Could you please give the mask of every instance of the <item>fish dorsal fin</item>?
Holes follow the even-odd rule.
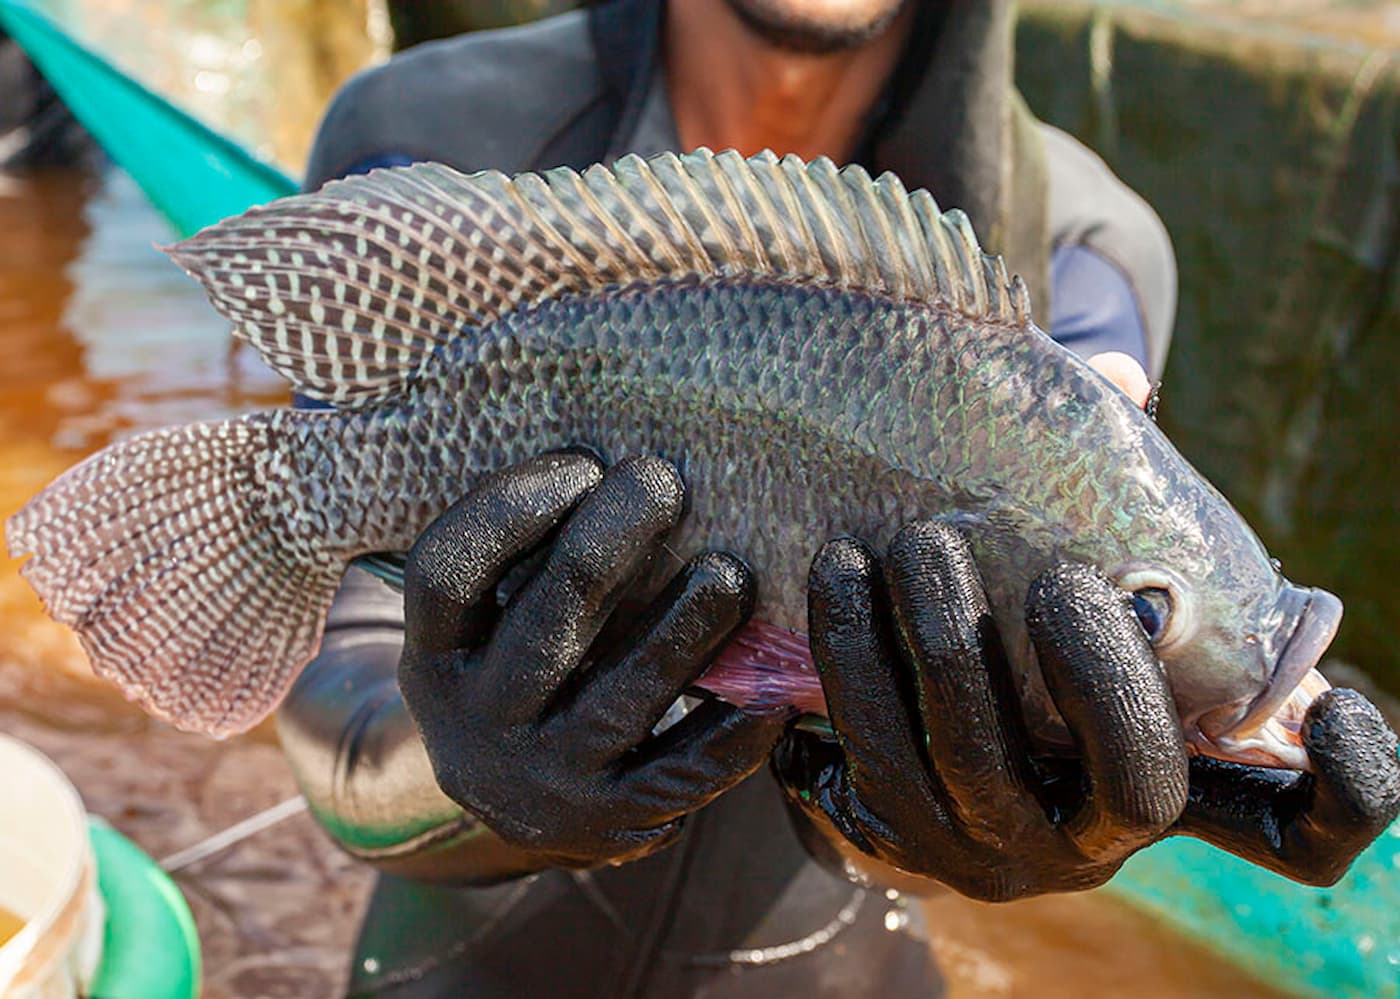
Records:
[[[582,294],[621,284],[695,277],[755,277],[814,282],[944,305],[969,316],[1024,325],[1029,322],[1028,295],[1020,278],[1008,279],[1000,259],[982,253],[965,215],[956,209],[942,214],[926,190],[908,194],[892,173],[873,180],[859,167],[764,154],[749,158],[702,149],[686,155],[631,156],[578,173],[566,168],[508,178],[495,170],[467,175],[431,163],[371,172],[262,206],[219,223],[170,248],[172,257],[204,284],[214,304],[269,363],[308,396],[343,405],[367,405],[398,393],[438,345],[505,314],[566,294]]]

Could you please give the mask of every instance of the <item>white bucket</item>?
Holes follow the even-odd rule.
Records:
[[[97,887],[96,868],[88,833],[86,814],[76,789],[48,758],[16,739],[0,734],[0,905],[26,921],[23,929],[0,948],[0,998],[15,999],[67,999],[88,991],[101,957],[105,912]]]

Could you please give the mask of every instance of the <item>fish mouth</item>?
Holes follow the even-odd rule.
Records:
[[[1276,659],[1273,675],[1267,687],[1235,718],[1230,717],[1240,711],[1237,705],[1216,710],[1200,717],[1195,747],[1202,753],[1230,761],[1300,770],[1312,769],[1301,738],[1301,725],[1309,705],[1331,685],[1315,668],[1334,637],[1342,617],[1343,604],[1334,594],[1318,589],[1302,591],[1307,598],[1292,631]]]

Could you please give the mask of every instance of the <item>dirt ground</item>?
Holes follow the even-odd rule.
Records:
[[[53,758],[79,787],[89,811],[103,817],[154,857],[163,858],[297,794],[274,740],[263,732],[222,743],[177,732],[140,714],[106,690],[57,670],[40,672],[0,664],[0,730],[26,741]],[[174,875],[194,914],[204,952],[204,995],[209,999],[331,996],[340,992],[360,910],[372,876],[368,870],[339,852],[304,812]]]

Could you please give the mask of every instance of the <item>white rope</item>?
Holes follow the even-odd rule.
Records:
[[[159,866],[168,873],[176,872],[215,855],[258,833],[305,811],[308,805],[303,797],[299,796],[286,800],[218,832],[195,844],[159,860]]]

